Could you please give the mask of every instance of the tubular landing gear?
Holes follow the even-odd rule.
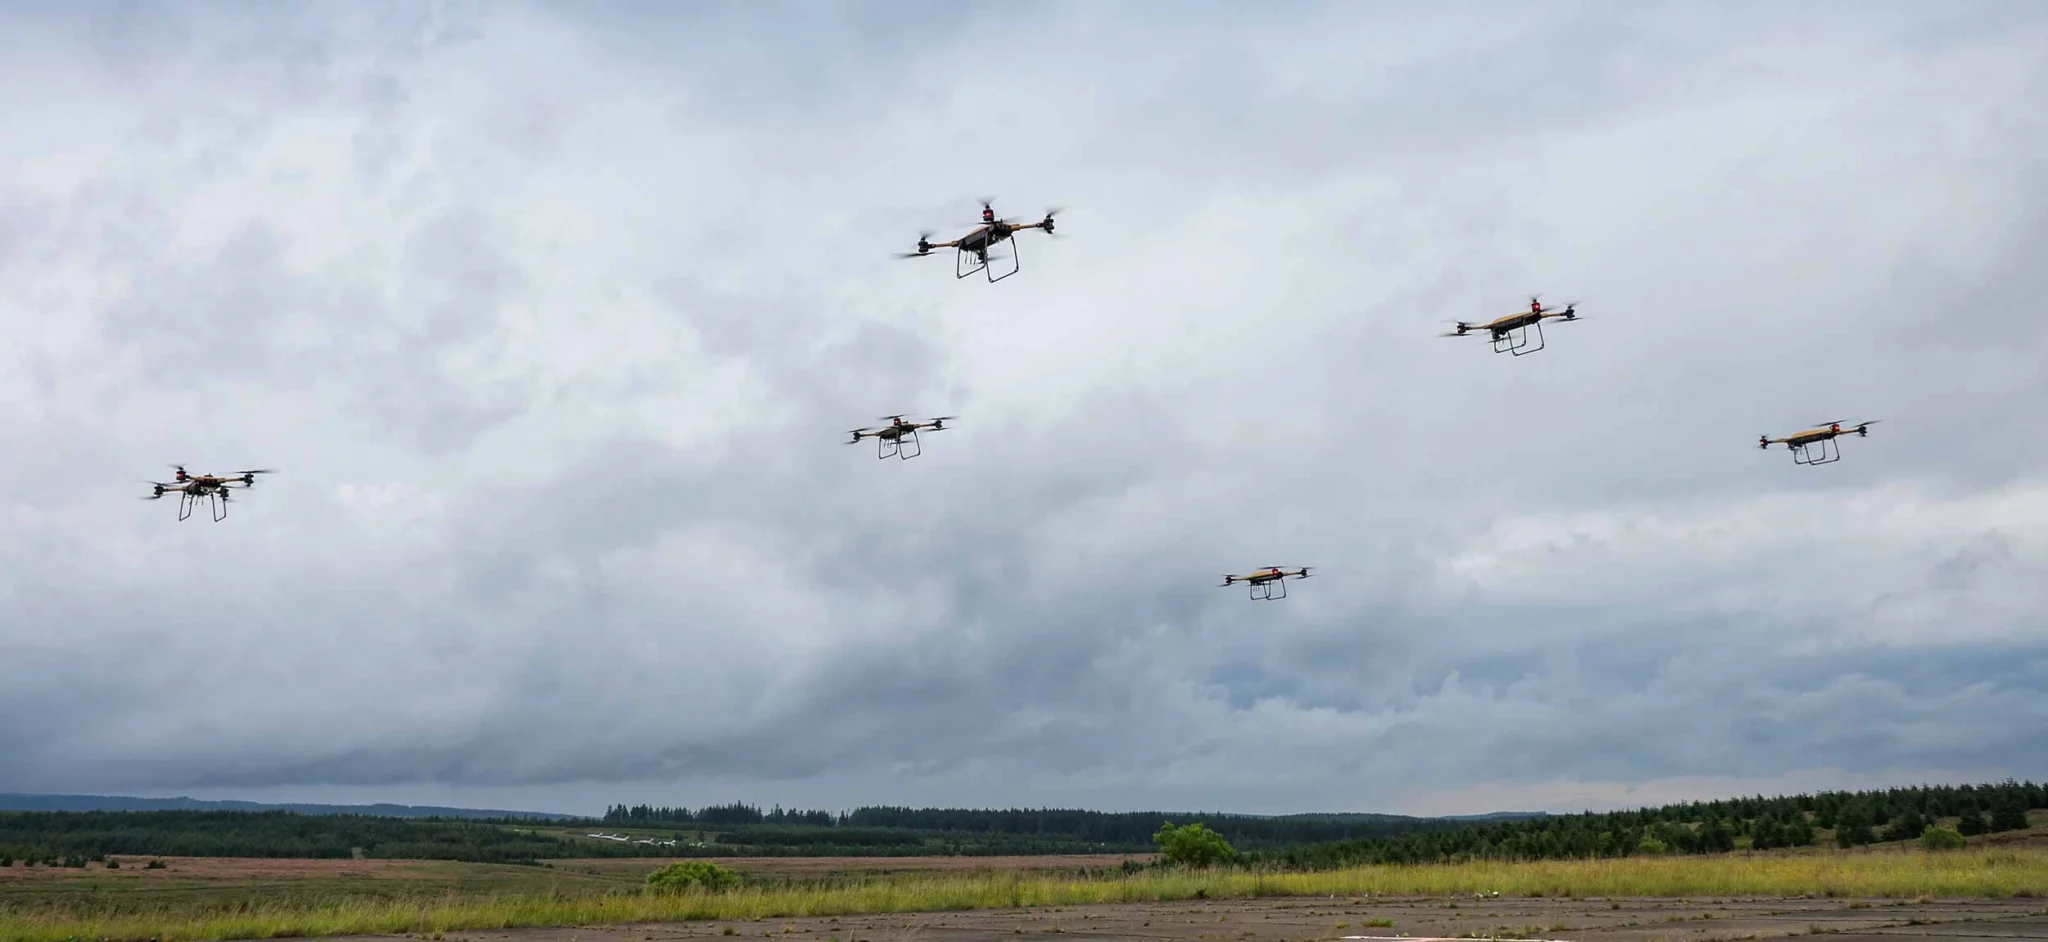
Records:
[[[1833,463],[1841,459],[1838,443],[1832,437],[1808,444],[1795,444],[1790,446],[1794,463],[1799,465],[1816,466]]]
[[[1545,344],[1541,323],[1539,321],[1528,326],[1511,330],[1495,332],[1491,339],[1493,351],[1497,353],[1507,353],[1518,356],[1536,352],[1544,348]],[[1530,338],[1531,330],[1535,335],[1532,345]]]
[[[205,495],[195,495],[188,493],[181,493],[178,520],[182,522],[191,516],[196,505],[202,499],[211,500],[213,512],[213,522],[222,522],[227,514],[227,497],[220,493],[212,493]]]
[[[893,456],[906,460],[921,455],[921,442],[916,431],[912,430],[903,435],[892,438],[878,436],[878,459],[884,459]],[[906,450],[906,441],[909,446]]]
[[[956,251],[956,280],[968,277],[977,272],[985,273],[988,281],[992,284],[1017,273],[1021,265],[1014,244],[1008,257],[1012,262],[1012,267],[999,276],[994,273],[995,269],[989,264],[990,257],[986,250],[978,252],[963,248]],[[973,263],[968,261],[971,256]]]
[[[1252,584],[1249,588],[1248,593],[1251,600],[1256,601],[1277,600],[1286,598],[1285,577],[1261,584]],[[1275,591],[1276,585],[1279,589],[1276,595]]]

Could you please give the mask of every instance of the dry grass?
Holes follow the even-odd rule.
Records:
[[[1940,854],[1731,855],[1714,857],[1368,867],[1316,873],[1149,872],[1131,876],[1085,878],[1021,871],[874,876],[814,886],[751,886],[724,893],[692,893],[664,896],[615,887],[595,896],[560,887],[411,898],[268,899],[258,896],[223,899],[217,907],[163,906],[144,911],[18,908],[14,900],[0,914],[0,938],[37,942],[84,938],[173,940],[434,932],[505,928],[959,910],[1168,900],[1265,896],[1456,895],[1496,891],[1508,896],[1845,897],[2006,897],[2048,892],[2048,850],[1984,849]],[[95,901],[105,907],[120,894],[108,894]]]

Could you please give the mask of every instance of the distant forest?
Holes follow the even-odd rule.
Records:
[[[1840,848],[1916,838],[1937,819],[1956,818],[1955,827],[1966,836],[2027,828],[2027,810],[2048,807],[2048,786],[2009,780],[2001,784],[1901,788],[1862,792],[1833,792],[1773,798],[1756,797],[1672,805],[1628,811],[1564,815],[1402,835],[1307,845],[1256,855],[1252,859],[1288,867],[1316,869],[1371,863],[1426,863],[1482,859],[1505,860],[1618,857],[1646,854],[1710,854],[1739,848],[1764,849],[1815,845],[1822,831],[1833,832],[1829,842]]]
[[[357,856],[404,859],[442,859],[484,862],[531,862],[541,857],[596,856],[573,842],[537,836],[502,823],[354,815],[308,815],[285,811],[91,811],[87,812],[0,812],[0,859],[54,865],[66,860],[98,859],[108,854],[166,856],[295,858],[346,858]]]
[[[2025,828],[2027,810],[2048,807],[2048,788],[2009,781],[1991,785],[1926,787],[1688,803],[1612,813],[1484,819],[1419,818],[1383,815],[1305,815],[1274,817],[1029,809],[985,810],[871,807],[840,814],[727,805],[700,809],[616,806],[602,818],[549,823],[522,819],[396,818],[357,814],[304,814],[282,811],[0,812],[0,866],[81,866],[109,855],[158,856],[434,859],[510,863],[581,857],[824,856],[1145,853],[1162,823],[1205,822],[1254,862],[1280,867],[1317,869],[1357,864],[1627,856],[1803,846],[1825,840],[1840,847],[1911,838],[1939,819],[1970,835]]]
[[[1201,820],[1241,849],[1369,838],[1470,827],[1474,821],[1373,814],[1326,814],[1266,817],[1220,814],[1147,812],[1115,813],[1073,809],[919,809],[873,805],[844,813],[760,808],[740,803],[698,809],[621,805],[610,808],[601,820],[605,825],[630,828],[735,829],[722,835],[721,842],[751,846],[830,845],[868,846],[954,844],[988,849],[982,853],[1032,853],[1151,852],[1151,839],[1165,822]],[[1059,850],[1031,850],[1038,845],[1059,846]]]

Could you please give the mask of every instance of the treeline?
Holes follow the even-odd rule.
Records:
[[[741,845],[839,845],[877,848],[914,843],[972,847],[967,853],[1066,853],[1108,850],[1142,852],[1152,850],[1151,839],[1165,821],[1200,819],[1241,849],[1380,837],[1472,827],[1476,822],[1388,815],[1308,815],[1276,817],[1149,812],[1117,813],[1071,809],[951,809],[869,806],[842,813],[812,810],[761,809],[743,802],[702,808],[614,805],[601,820],[612,827],[716,829],[718,843]],[[1054,845],[1077,850],[1034,850]]]
[[[2000,784],[1901,788],[1862,792],[1838,791],[1770,798],[1760,796],[1604,813],[1564,815],[1394,836],[1300,846],[1255,856],[1256,860],[1299,868],[1329,868],[1370,863],[1426,863],[1471,860],[1525,860],[1632,856],[1640,854],[1700,854],[1726,852],[1741,846],[1757,849],[1814,845],[1823,830],[1832,832],[1831,843],[1843,847],[1917,838],[1937,819],[1959,818],[1958,829],[1967,835],[2026,828],[2028,809],[2048,808],[2048,787],[2009,780]]]
[[[448,821],[354,815],[306,815],[285,811],[166,811],[94,812],[0,812],[0,856],[27,861],[101,857],[108,854],[167,856],[293,858],[348,858],[354,856],[403,859],[440,859],[527,864],[541,858],[591,855],[580,844],[479,821]]]

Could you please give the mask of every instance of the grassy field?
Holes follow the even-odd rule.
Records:
[[[721,894],[651,895],[640,891],[639,879],[653,864],[632,867],[616,860],[547,868],[432,862],[356,861],[273,861],[232,879],[174,867],[167,871],[103,870],[0,881],[0,940],[267,938],[646,922],[928,911],[1188,899],[1266,896],[1457,895],[1496,891],[1508,896],[1675,896],[1998,897],[2048,895],[2048,849],[1993,847],[1950,853],[1841,853],[1378,867],[1304,874],[1149,871],[1130,876],[1092,876],[1024,869],[911,873],[756,876],[747,887]],[[300,862],[342,868],[334,873],[281,872]]]

